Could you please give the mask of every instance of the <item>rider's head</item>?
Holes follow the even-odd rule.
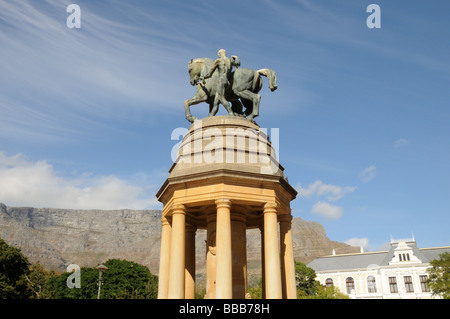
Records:
[[[225,49],[221,49],[218,51],[218,55],[219,57],[227,55],[226,54],[226,53]]]

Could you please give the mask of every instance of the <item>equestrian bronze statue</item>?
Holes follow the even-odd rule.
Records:
[[[240,68],[240,59],[236,56],[226,57],[226,51],[222,49],[218,51],[218,59],[203,58],[191,59],[188,64],[188,69],[190,77],[190,84],[197,87],[197,91],[195,96],[184,102],[184,106],[187,120],[192,123],[197,119],[190,113],[190,106],[204,102],[209,103],[209,116],[213,116],[218,112],[219,103],[223,105],[230,116],[234,116],[245,117],[251,121],[259,115],[259,105],[261,97],[258,93],[262,87],[262,82],[261,75],[267,77],[269,81],[269,87],[271,91],[275,91],[277,87],[275,70],[267,69],[261,69],[256,71],[248,68]]]

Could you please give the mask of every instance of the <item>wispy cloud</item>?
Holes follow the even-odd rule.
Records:
[[[303,188],[300,184],[297,188],[301,197],[310,198],[314,196],[326,196],[328,201],[335,201],[340,199],[347,194],[355,191],[358,187],[350,186],[346,186],[344,187],[336,185],[328,184],[324,184],[321,180],[317,180],[311,184],[307,188]]]
[[[358,174],[358,175],[362,182],[366,183],[372,180],[376,175],[376,167],[373,165],[370,166],[366,168]]]
[[[119,178],[113,175],[103,176],[97,176],[86,173],[80,175],[72,179],[59,176],[51,164],[44,161],[33,162],[26,159],[24,155],[20,154],[9,156],[4,153],[0,152],[0,201],[11,206],[26,206],[60,208],[89,209],[118,209],[122,208],[141,209],[159,207],[158,201],[150,196],[154,186],[143,182],[143,177],[138,174],[130,178],[134,183]]]
[[[128,114],[139,112],[145,114],[183,107],[180,103],[192,93],[183,93],[183,88],[189,90],[186,58],[182,59],[182,41],[189,41],[162,28],[140,27],[144,23],[153,23],[150,19],[144,21],[142,13],[134,7],[136,22],[122,12],[119,3],[111,2],[104,8],[96,8],[97,3],[86,2],[81,5],[81,29],[69,29],[66,25],[68,1],[0,1],[0,8],[0,84],[0,125],[4,134],[31,131],[37,135],[50,135],[49,131],[58,126],[65,133],[83,130],[87,121],[94,119],[121,119]],[[26,122],[30,125],[19,125]]]
[[[343,208],[339,206],[333,205],[326,202],[323,202],[319,201],[312,207],[311,212],[311,213],[320,215],[326,218],[327,219],[337,219],[341,217],[343,213]]]
[[[346,195],[355,191],[358,188],[354,186],[341,186],[330,184],[325,184],[320,180],[316,180],[307,187],[303,187],[299,184],[296,188],[298,191],[300,196],[307,199],[318,198],[325,198],[327,201],[320,200],[313,205],[311,209],[311,213],[322,216],[326,219],[339,219],[343,214],[343,207],[331,204],[328,202],[334,202],[339,200]]]

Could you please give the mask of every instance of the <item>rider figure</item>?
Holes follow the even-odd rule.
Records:
[[[204,79],[211,77],[216,70],[218,74],[217,81],[217,85],[213,108],[211,111],[210,116],[214,116],[218,110],[218,103],[220,102],[227,110],[229,115],[234,115],[229,103],[225,97],[225,93],[230,84],[229,80],[228,80],[231,73],[232,66],[230,60],[226,55],[226,51],[223,49],[218,50],[218,59],[216,59],[213,65],[207,74],[203,76],[200,80],[203,84]]]

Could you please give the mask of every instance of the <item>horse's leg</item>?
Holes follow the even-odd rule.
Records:
[[[231,102],[232,106],[231,108],[234,114],[238,116],[242,116],[244,114],[243,110],[243,106],[242,102],[238,99],[236,100]]]
[[[188,121],[192,123],[194,122],[194,118],[191,113],[190,110],[190,100],[185,100],[184,105],[185,112],[185,116]]]
[[[259,108],[261,96],[262,95],[256,94],[256,98],[253,101],[253,110],[249,117],[251,119],[255,118],[255,117],[259,116]]]
[[[210,103],[209,106],[209,117],[211,117],[215,116],[218,110],[218,105],[213,104],[215,103]]]
[[[245,117],[246,117],[252,113],[253,109],[253,102],[250,100],[245,99],[241,99],[243,106],[245,107],[245,111],[243,113]]]
[[[197,118],[191,114],[190,110],[190,106],[193,105],[201,103],[206,101],[206,96],[196,94],[193,98],[190,99],[185,101],[184,104],[186,118],[189,122],[193,123]]]
[[[246,90],[238,92],[234,91],[234,93],[242,99],[244,99],[252,101],[253,105],[252,113],[248,116],[248,119],[252,119],[258,116],[259,114],[259,105],[261,97],[259,94],[254,93],[249,90]]]
[[[231,108],[230,104],[226,99],[225,97],[219,94],[216,94],[214,104],[215,104],[215,108],[218,108],[218,103],[220,102],[225,108],[228,113],[228,115],[234,116],[234,113]],[[216,111],[217,113],[217,110]]]

